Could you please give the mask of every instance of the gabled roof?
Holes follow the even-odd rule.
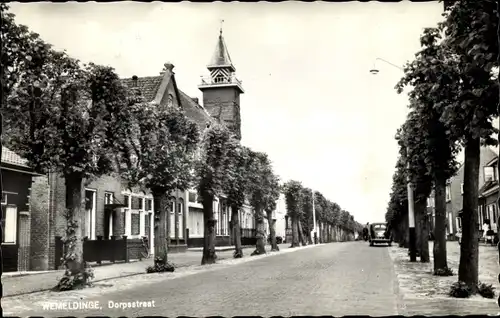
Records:
[[[221,30],[221,32],[218,39],[216,47],[213,55],[208,66],[207,65],[208,68],[225,67],[231,67],[234,72],[236,70],[235,69],[233,65],[226,45]]]
[[[205,129],[208,122],[213,122],[214,120],[205,109],[194,100],[181,90],[178,90],[180,98],[180,103],[185,112],[186,116],[194,121],[198,124],[198,128],[202,131]]]
[[[201,131],[206,127],[207,123],[213,121],[213,119],[205,109],[205,108],[179,89],[178,90],[173,72],[172,75],[166,78],[167,75],[163,75],[143,77],[138,77],[135,84],[134,79],[130,78],[122,79],[122,83],[128,87],[135,87],[139,90],[146,101],[151,102],[162,98],[164,93],[159,91],[163,89],[166,90],[168,85],[167,80],[172,80],[175,90],[177,93],[178,100],[181,107],[184,111],[187,117],[195,121]]]
[[[162,82],[163,78],[160,74],[160,76],[156,76],[140,77],[137,78],[137,87],[141,92],[144,97],[148,102],[153,100],[155,97]],[[128,87],[135,87],[134,80],[131,78],[125,78],[127,79],[122,79],[122,83]]]
[[[3,145],[2,147],[1,162],[4,163],[8,164],[25,168],[30,168],[28,165],[28,161],[15,153]]]

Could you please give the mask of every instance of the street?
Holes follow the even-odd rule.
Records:
[[[169,274],[161,275],[141,275],[150,278],[143,281],[140,276],[113,280],[114,285],[123,285],[121,290],[112,291],[109,287],[98,292],[98,288],[69,292],[72,296],[65,298],[63,293],[56,294],[47,292],[23,296],[21,301],[10,297],[2,301],[4,311],[15,316],[41,315],[46,317],[67,315],[82,316],[116,316],[120,315],[133,316],[161,315],[168,316],[226,316],[249,315],[271,316],[314,315],[368,315],[377,316],[398,314],[397,297],[395,290],[395,272],[386,246],[371,248],[362,242],[327,244],[287,253],[279,254],[231,265],[218,265],[199,269],[174,279],[169,278]],[[102,309],[98,310],[73,310],[69,311],[43,310],[42,305],[47,302],[59,302],[64,299],[73,302],[80,299],[86,302],[98,301]],[[121,309],[108,309],[108,301],[119,302],[154,302],[154,307]]]

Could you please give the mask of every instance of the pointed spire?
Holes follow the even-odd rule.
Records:
[[[210,68],[225,67],[229,67],[233,69],[234,72],[234,67],[231,60],[229,53],[222,34],[222,24],[225,20],[221,20],[220,35],[219,35],[217,44],[214,53],[210,62],[208,66]]]

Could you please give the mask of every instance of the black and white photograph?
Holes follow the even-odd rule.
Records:
[[[303,316],[397,316],[500,315],[500,185],[499,181],[500,99],[500,0],[402,1],[165,2],[127,1],[105,2],[0,2],[1,80],[1,317],[164,317]]]

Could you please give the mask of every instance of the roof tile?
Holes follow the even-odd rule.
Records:
[[[131,78],[122,79],[122,83],[129,88],[136,87],[140,90],[142,94],[147,101],[152,101],[155,97],[163,79],[162,75],[157,76],[139,77],[137,79],[137,85],[134,84],[134,80]]]
[[[26,167],[29,168],[28,163],[28,161],[15,153],[3,145],[2,147],[1,162],[22,167]]]

